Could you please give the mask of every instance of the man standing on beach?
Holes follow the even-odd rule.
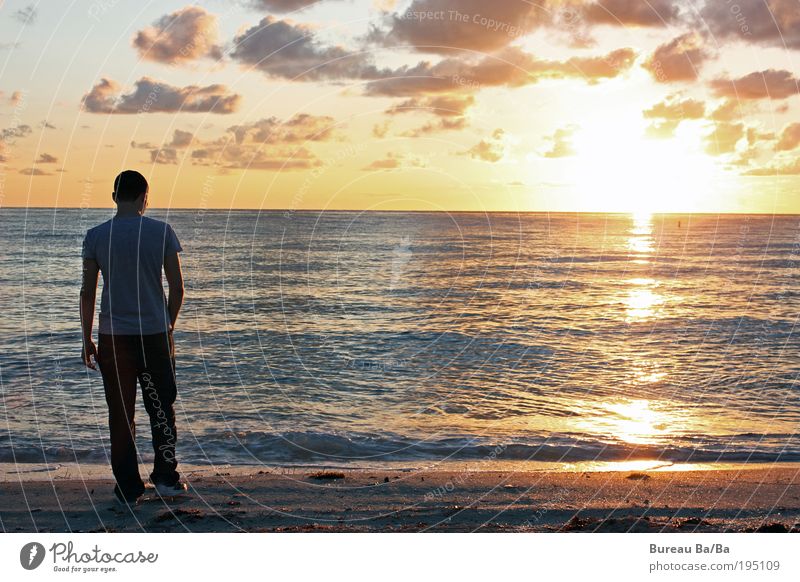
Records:
[[[138,467],[134,421],[137,381],[141,384],[145,407],[150,419],[155,459],[151,480],[160,496],[184,495],[188,487],[179,478],[175,453],[176,435],[174,404],[177,392],[175,374],[173,331],[183,300],[184,290],[179,254],[182,249],[173,229],[166,223],[143,216],[147,205],[149,186],[143,175],[127,169],[116,177],[112,196],[118,208],[113,218],[89,230],[83,242],[83,272],[80,305],[80,314],[83,337],[82,360],[87,367],[101,370],[109,413],[112,470],[116,481],[114,493],[122,504],[135,504],[145,489]],[[91,338],[99,272],[104,277],[99,320],[98,349]],[[162,267],[169,286],[169,299],[165,298],[162,280]]]

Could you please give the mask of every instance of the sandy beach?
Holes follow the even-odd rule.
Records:
[[[316,532],[553,532],[557,531],[598,532],[771,532],[800,531],[800,465],[754,466],[723,470],[573,471],[476,471],[464,466],[455,470],[430,469],[346,470],[293,469],[192,471],[185,474],[193,494],[189,499],[161,500],[150,490],[133,510],[118,507],[112,499],[112,481],[96,473],[77,479],[70,473],[25,481],[8,474],[0,485],[0,521],[5,532]]]

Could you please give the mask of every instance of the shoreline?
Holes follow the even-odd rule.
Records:
[[[192,498],[163,500],[150,489],[134,509],[117,507],[111,494],[112,480],[98,476],[7,481],[0,483],[0,518],[4,532],[73,532],[84,531],[133,532],[290,532],[294,531],[375,532],[436,531],[531,532],[558,531],[643,532],[800,531],[800,464],[683,470],[535,471],[406,468],[332,469],[293,468],[242,470],[232,467],[196,471],[184,467]]]

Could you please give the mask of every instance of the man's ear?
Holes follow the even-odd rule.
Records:
[[[115,191],[112,191],[112,199],[116,204],[117,200],[116,193]]]

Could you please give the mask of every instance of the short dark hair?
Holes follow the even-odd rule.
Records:
[[[141,195],[148,191],[149,186],[147,181],[141,173],[133,170],[127,170],[120,173],[114,180],[114,197],[115,201],[120,202],[134,201]]]

